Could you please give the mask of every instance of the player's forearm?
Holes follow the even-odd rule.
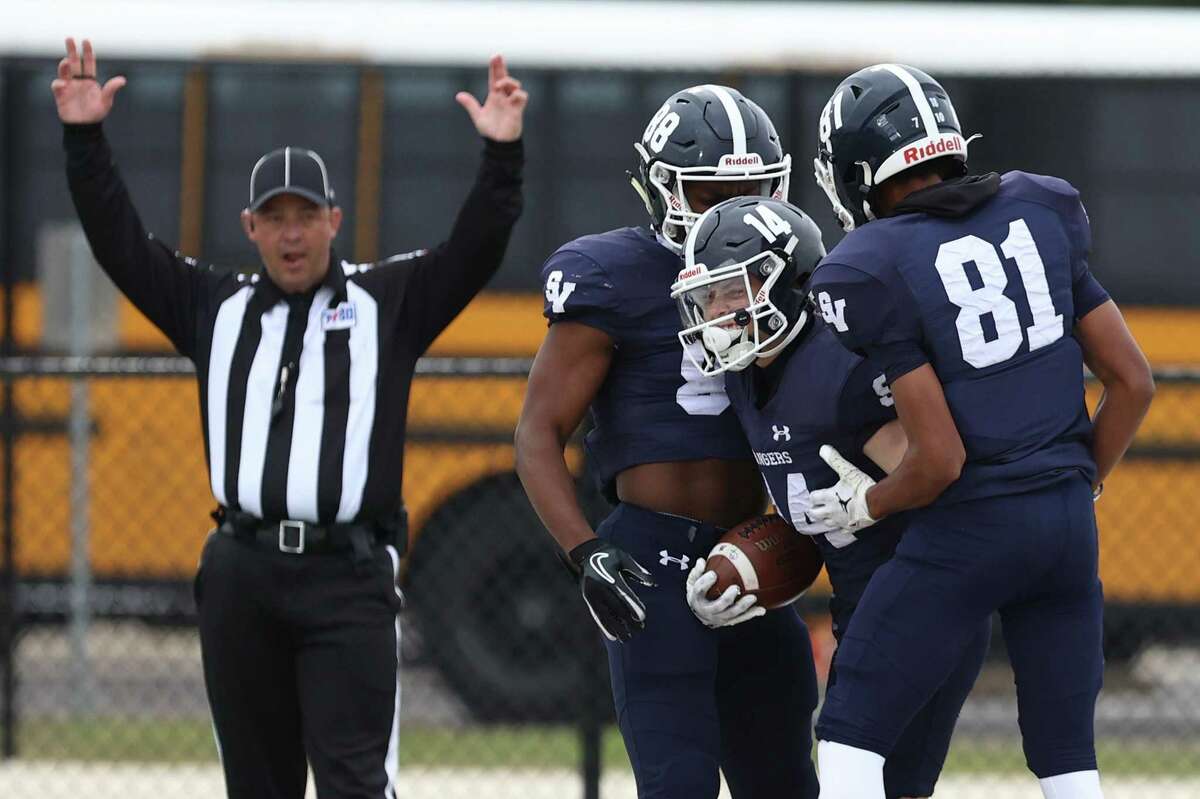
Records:
[[[959,477],[966,459],[965,447],[949,410],[940,380],[928,363],[897,376],[891,384],[898,419],[904,430],[908,447],[895,471],[868,490],[866,495],[867,511],[875,519],[932,503]]]
[[[863,446],[863,453],[887,474],[894,473],[902,462],[908,447],[908,441],[902,425],[898,420],[893,420],[879,428]]]
[[[1148,372],[1142,378],[1131,382],[1124,381],[1105,386],[1105,391],[1095,414],[1093,432],[1092,450],[1097,469],[1096,481],[1100,484],[1104,480],[1125,454],[1149,408],[1155,392],[1153,377]]]
[[[923,452],[911,443],[898,467],[887,477],[868,490],[866,495],[868,511],[874,519],[880,519],[899,512],[925,506],[937,499],[959,476],[965,460],[965,453],[961,446],[941,448],[934,452]]]
[[[544,525],[564,552],[570,552],[574,547],[596,536],[579,505],[573,476],[567,466],[564,454],[564,442],[551,429],[534,427],[522,422],[515,433],[516,469],[532,505]]]
[[[1085,363],[1104,385],[1104,394],[1095,414],[1092,451],[1097,467],[1097,482],[1103,481],[1119,461],[1129,446],[1151,403],[1155,390],[1153,375],[1148,361],[1133,337],[1115,303],[1109,300],[1090,311],[1078,321],[1073,334],[1083,349]]]

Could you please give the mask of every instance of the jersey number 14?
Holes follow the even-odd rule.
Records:
[[[1052,343],[1064,335],[1063,314],[1056,313],[1047,280],[1045,266],[1025,220],[1018,219],[1010,223],[1008,235],[998,248],[1004,256],[1015,261],[1023,282],[1033,324],[1022,330],[1015,303],[1004,294],[1008,280],[995,245],[972,234],[941,244],[935,264],[950,301],[960,308],[956,323],[964,360],[976,368],[983,368],[1005,361],[1015,355],[1026,335],[1031,352]],[[983,286],[973,289],[968,278],[966,264],[972,262],[976,267]],[[997,337],[987,340],[982,320],[987,313],[991,315]]]

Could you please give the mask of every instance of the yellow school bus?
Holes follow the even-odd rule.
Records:
[[[462,372],[419,376],[412,387],[403,492],[412,520],[406,583],[429,651],[450,681],[482,715],[553,715],[553,706],[582,679],[578,658],[567,663],[559,656],[573,636],[588,641],[573,584],[558,569],[549,542],[515,479],[512,434],[525,390],[522,370],[486,371],[483,359],[532,357],[545,331],[539,295],[484,294],[435,343],[429,355],[457,359]],[[33,586],[64,586],[71,569],[72,531],[85,518],[92,580],[99,586],[96,613],[187,619],[187,590],[213,509],[205,467],[194,378],[178,376],[91,377],[86,398],[91,429],[83,462],[65,434],[73,381],[64,377],[26,377],[14,381],[19,423],[14,452],[13,521],[15,564],[18,580]],[[1189,494],[1200,491],[1200,382],[1164,380],[1131,456],[1110,479],[1097,509],[1101,530],[1103,576],[1107,601],[1115,610],[1200,607],[1200,544],[1193,538]],[[1126,315],[1156,367],[1200,366],[1200,312],[1132,309]],[[166,341],[127,303],[120,308],[120,341],[129,351],[166,353]],[[22,297],[18,340],[38,340],[37,300],[31,288]],[[30,612],[60,619],[66,592],[43,591],[35,595],[60,598]],[[590,514],[599,518],[606,508],[585,480],[580,490]],[[829,589],[822,579],[804,600],[815,610]],[[567,453],[577,475],[584,469],[578,445]],[[1088,394],[1093,406],[1099,391],[1093,385]],[[1124,638],[1126,650],[1142,643]]]

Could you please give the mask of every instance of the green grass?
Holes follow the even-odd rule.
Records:
[[[18,757],[39,760],[174,762],[217,762],[211,724],[206,720],[165,720],[117,717],[113,718],[30,719],[18,722]]]
[[[570,727],[527,726],[521,727],[492,726],[458,730],[441,728],[402,727],[400,743],[402,765],[415,766],[482,768],[496,767],[546,769],[577,769],[581,761],[582,744],[578,730]],[[604,769],[629,769],[629,762],[619,732],[611,727],[605,730],[601,742],[601,756]]]
[[[33,719],[23,720],[18,740],[19,757],[37,760],[173,762],[215,762],[216,756],[208,720],[154,720],[119,718],[59,720]],[[461,729],[413,726],[401,728],[401,763],[407,767],[469,768],[578,769],[582,746],[577,729],[563,726],[484,726]],[[1145,775],[1200,777],[1200,741],[1133,739],[1101,742],[1098,754],[1102,771],[1112,776]],[[1017,774],[1026,772],[1019,744],[1012,738],[978,739],[956,738],[946,766],[946,773],[973,774]],[[628,760],[618,731],[608,727],[602,738],[602,762],[605,769],[628,769]]]
[[[216,762],[216,755],[211,726],[207,720],[154,720],[111,718],[31,719],[21,721],[18,739],[19,758],[49,761],[66,760],[92,762],[134,761],[145,762]],[[558,769],[578,767],[581,755],[580,735],[574,728],[558,726],[491,726],[462,729],[419,727],[403,727],[401,735],[401,762],[409,766]],[[602,739],[602,755],[605,768],[629,768],[620,734],[613,728],[608,728]]]

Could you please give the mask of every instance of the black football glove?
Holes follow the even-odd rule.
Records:
[[[635,633],[644,628],[645,606],[626,582],[625,574],[648,588],[655,585],[650,573],[621,549],[596,538],[587,541],[571,550],[569,556],[579,574],[582,595],[598,627],[609,641],[627,641]]]

